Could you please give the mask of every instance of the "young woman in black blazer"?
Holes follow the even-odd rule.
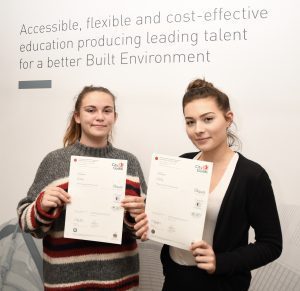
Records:
[[[231,130],[231,126],[233,122],[233,113],[230,108],[228,96],[206,81],[201,79],[197,79],[189,84],[182,102],[187,134],[194,145],[198,148],[198,152],[182,154],[182,157],[213,162],[213,169],[206,217],[203,236],[203,240],[194,242],[191,246],[190,251],[183,250],[166,245],[162,247],[161,258],[165,278],[163,291],[201,290],[220,291],[242,291],[249,289],[251,278],[251,270],[262,266],[274,260],[280,256],[282,249],[282,234],[274,195],[270,180],[266,171],[257,163],[248,159],[231,148],[238,140]],[[146,213],[136,217],[137,222],[136,226],[137,234],[146,240],[148,227]],[[255,242],[249,243],[248,239],[250,226],[255,230]]]

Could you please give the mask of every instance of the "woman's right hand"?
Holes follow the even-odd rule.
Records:
[[[211,245],[206,242],[202,240],[192,243],[191,248],[190,248],[197,264],[198,269],[199,268],[207,271],[207,273],[212,274],[216,271],[216,256],[213,249]]]
[[[136,235],[138,238],[139,236],[141,240],[144,241],[148,239],[147,235],[148,229],[148,221],[147,216],[145,212],[143,212],[135,217],[136,225],[135,223],[134,228],[136,231]]]
[[[41,205],[42,209],[46,212],[50,211],[53,208],[61,207],[65,204],[70,202],[70,196],[66,191],[61,188],[54,186],[49,186],[45,188],[45,190],[43,196],[41,200]]]

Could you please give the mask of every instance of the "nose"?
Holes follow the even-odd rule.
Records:
[[[195,125],[195,132],[196,134],[200,134],[204,132],[205,130],[203,125],[202,122],[198,121],[197,121]]]
[[[101,110],[97,111],[97,113],[96,120],[99,121],[103,121],[104,119],[104,115],[102,111]]]

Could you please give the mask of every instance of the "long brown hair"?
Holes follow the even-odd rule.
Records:
[[[191,102],[198,99],[210,98],[214,99],[219,109],[223,112],[224,116],[227,112],[231,110],[230,105],[229,99],[227,95],[215,87],[212,83],[208,82],[204,79],[197,79],[191,82],[190,82],[183,97],[182,102],[183,112],[186,105]],[[241,142],[237,136],[233,133],[230,126],[227,131],[227,138],[229,147],[234,146],[239,147],[241,146]]]
[[[64,147],[68,146],[73,144],[81,138],[81,125],[77,123],[76,122],[74,116],[75,113],[79,113],[81,107],[82,101],[86,94],[88,93],[98,91],[96,92],[101,92],[109,94],[112,98],[114,106],[114,111],[116,112],[115,100],[115,96],[111,93],[111,91],[104,87],[85,86],[79,94],[76,100],[75,105],[70,117],[70,121],[66,131],[63,139],[63,143]]]

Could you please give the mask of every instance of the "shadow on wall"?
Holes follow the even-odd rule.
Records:
[[[41,277],[42,271],[42,244],[41,240],[33,239],[30,235],[21,233],[15,218],[0,226],[0,290],[6,291],[19,290],[30,291],[43,290]],[[284,245],[283,252],[280,258],[276,261],[254,271],[251,285],[249,291],[296,291],[300,290],[300,206],[294,205],[279,205],[279,212],[283,233]],[[140,260],[140,291],[161,291],[163,280],[162,268],[160,260],[160,252],[162,245],[153,241],[139,242]]]
[[[160,253],[162,246],[162,244],[150,240],[148,241],[139,243],[140,271],[140,285],[139,290],[144,291],[161,291],[164,279],[162,271],[162,266],[160,260]]]
[[[42,275],[42,240],[36,239],[29,234],[21,232],[18,223],[17,218],[14,218],[0,226],[0,290],[7,291],[38,291],[43,290]]]
[[[284,290],[289,291],[296,291],[300,290],[300,205],[289,205],[283,204],[278,207],[282,230],[283,236],[283,252],[279,259],[265,266],[254,271],[251,285],[249,291],[280,291]]]

